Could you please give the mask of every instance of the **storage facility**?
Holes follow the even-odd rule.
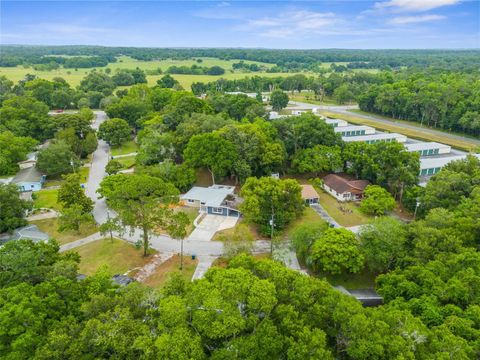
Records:
[[[389,142],[396,141],[400,143],[404,143],[407,141],[407,137],[403,135],[395,133],[378,133],[378,134],[359,136],[349,136],[351,137],[346,136],[342,137],[343,141],[348,142],[364,142],[368,144],[374,144],[380,142]]]
[[[406,148],[408,152],[418,152],[422,156],[430,156],[444,154],[449,154],[451,151],[451,146],[435,142],[418,142],[414,143],[405,144],[405,148]]]
[[[325,121],[326,123],[331,125],[334,127],[346,127],[348,124],[345,120],[337,119],[326,118]]]
[[[348,137],[361,136],[366,135],[375,134],[375,129],[371,127],[362,125],[356,126],[358,125],[349,125],[347,126],[335,127],[334,130],[336,133],[340,133],[342,137]]]

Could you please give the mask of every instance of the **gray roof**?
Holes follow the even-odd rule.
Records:
[[[404,145],[408,152],[409,151],[417,151],[441,148],[452,148],[448,145],[447,145],[435,142],[417,142],[415,143],[409,143]]]
[[[195,200],[208,206],[216,207],[220,206],[227,196],[234,193],[234,186],[213,185],[207,188],[203,187],[194,187],[185,194],[181,196],[181,199],[186,200]]]
[[[34,166],[29,168],[21,169],[12,180],[11,182],[17,184],[23,182],[41,182],[42,180],[43,174]]]
[[[10,241],[12,240],[29,239],[35,242],[46,241],[50,239],[49,235],[39,230],[39,228],[35,225],[27,225],[27,226],[15,229],[11,235],[4,237],[0,238],[0,243]]]
[[[135,281],[134,279],[126,275],[116,274],[113,276],[112,277],[112,281],[121,286],[125,286]]]
[[[378,133],[374,134],[365,135],[346,137],[342,137],[342,140],[346,142],[357,142],[373,140],[381,140],[394,139],[398,141],[396,142],[405,142],[407,139],[407,137],[401,134],[395,133]]]

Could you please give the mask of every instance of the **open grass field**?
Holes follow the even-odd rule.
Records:
[[[336,118],[345,120],[353,124],[367,125],[383,131],[396,132],[407,136],[411,138],[422,140],[431,141],[447,144],[458,149],[468,151],[473,151],[479,146],[469,140],[467,136],[465,139],[454,139],[447,136],[432,134],[425,131],[419,126],[415,130],[406,128],[402,126],[402,123],[415,126],[417,123],[386,118],[388,120],[394,121],[399,124],[387,124],[359,117],[352,113],[352,115],[342,114],[332,112],[324,110],[319,110],[318,112],[328,117]],[[364,113],[370,115],[377,116],[376,114],[372,114]]]
[[[61,210],[61,205],[57,203],[57,199],[58,189],[45,189],[47,190],[42,190],[35,192],[35,198],[33,204],[34,209],[44,208],[48,208],[53,209],[59,211]]]
[[[29,222],[32,224],[37,225],[40,230],[46,233],[52,238],[56,239],[60,245],[68,243],[81,239],[98,232],[98,228],[95,223],[85,224],[82,225],[79,232],[73,231],[58,232],[58,218],[50,218],[48,219],[38,220]]]
[[[293,93],[295,94],[288,93],[290,100],[308,103],[320,105],[337,105],[336,101],[332,98],[327,96],[324,96],[323,101],[316,100],[313,91],[304,91],[300,93]]]
[[[231,80],[257,75],[268,77],[287,76],[294,75],[294,73],[270,73],[254,72],[252,73],[238,72],[232,70],[232,64],[240,61],[238,60],[224,60],[213,58],[201,58],[202,62],[198,63],[194,60],[177,60],[167,59],[159,61],[141,61],[125,56],[121,56],[116,63],[112,63],[105,67],[95,68],[99,70],[109,68],[114,72],[117,69],[132,69],[139,68],[145,71],[161,68],[164,72],[169,66],[190,66],[194,64],[201,66],[220,66],[226,70],[225,74],[219,76],[203,75],[195,75],[171,74],[185,89],[189,90],[192,82],[210,82],[222,78]],[[18,67],[0,67],[0,76],[4,75],[9,79],[16,82],[24,78],[25,74],[34,74],[44,79],[51,80],[55,77],[62,77],[73,86],[77,86],[85,75],[93,69],[67,69],[61,68],[50,71],[37,71],[30,67],[16,66]],[[148,85],[155,85],[157,80],[164,75],[147,75]],[[274,64],[261,63],[252,61],[243,61],[246,63],[257,63],[269,68]]]
[[[111,155],[113,156],[124,155],[132,153],[137,152],[138,148],[138,146],[133,140],[131,141],[126,142],[120,146],[111,148]]]
[[[191,259],[191,256],[185,255],[183,259],[183,270],[180,270],[180,255],[174,255],[173,257],[156,268],[153,274],[148,277],[143,283],[149,287],[158,288],[163,286],[168,280],[173,273],[180,273],[186,281],[191,281],[193,275],[195,271],[196,267],[198,263],[198,259],[194,260]]]
[[[150,261],[150,257],[143,258],[143,249],[137,249],[132,245],[122,240],[114,239],[113,242],[109,239],[105,238],[82,246],[71,251],[78,252],[81,257],[81,261],[79,265],[79,273],[89,275],[93,274],[102,266],[107,266],[108,270],[112,275],[117,274],[123,274],[132,269],[143,266]]]

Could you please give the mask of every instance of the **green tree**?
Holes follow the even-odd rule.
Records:
[[[113,159],[108,162],[105,168],[105,170],[108,175],[112,175],[118,173],[123,167],[123,165],[118,161]]]
[[[51,176],[56,176],[72,172],[81,164],[75,154],[71,151],[70,146],[63,142],[59,141],[52,144],[38,153],[37,163],[37,167],[48,175]]]
[[[275,90],[271,93],[270,98],[270,103],[272,107],[272,110],[277,111],[278,111],[288,106],[289,98],[287,94],[280,90]]]
[[[109,176],[103,180],[98,191],[101,196],[106,198],[110,206],[117,212],[119,217],[124,225],[134,227],[140,227],[143,233],[142,240],[144,251],[144,256],[147,256],[149,245],[149,234],[157,228],[166,226],[173,211],[167,205],[178,202],[178,191],[172,184],[165,182],[158,178],[145,175],[130,175],[118,174]]]
[[[354,233],[346,229],[340,228],[328,228],[313,244],[310,251],[309,260],[316,269],[333,274],[340,274],[346,272],[355,273],[359,271],[363,268],[364,258],[359,248],[359,244]]]
[[[232,169],[233,164],[237,156],[236,150],[233,144],[229,141],[222,138],[219,134],[213,133],[208,133],[206,134],[196,135],[191,138],[186,147],[184,153],[185,162],[189,165],[197,168],[202,167],[207,168],[211,175],[213,184],[215,184],[215,178],[226,176]]]
[[[393,210],[396,205],[394,198],[384,189],[380,186],[376,185],[370,185],[365,188],[362,200],[360,206],[360,210],[365,213],[371,215],[383,215],[388,212]]]
[[[180,83],[171,76],[172,75],[166,74],[161,79],[157,80],[157,85],[162,88],[173,88],[174,86],[179,84]]]
[[[0,183],[0,233],[13,230],[16,228],[26,225],[28,223],[25,219],[26,211],[31,209],[32,206],[31,202],[20,199],[17,186],[12,184],[6,185]]]
[[[183,255],[184,249],[183,242],[187,234],[187,228],[191,222],[187,214],[181,211],[179,211],[174,213],[170,216],[168,220],[167,231],[169,235],[175,239],[181,239],[181,250],[180,254],[181,258],[180,266],[180,270],[183,270]]]
[[[74,230],[79,233],[81,225],[89,222],[93,222],[93,217],[90,213],[84,212],[82,206],[78,204],[74,204],[68,207],[64,207],[60,214],[59,221],[59,231],[63,231]]]
[[[301,197],[301,188],[297,181],[291,179],[281,180],[268,177],[256,178],[252,177],[247,179],[241,190],[241,195],[245,201],[239,206],[247,220],[251,221],[261,226],[262,233],[269,234],[271,229],[270,223],[273,214],[273,222],[275,230],[281,230],[289,223],[302,215],[304,208],[304,203]]]
[[[299,259],[306,261],[310,252],[312,246],[317,239],[321,237],[323,233],[328,227],[327,222],[321,222],[313,224],[304,224],[300,225],[294,229],[291,236],[292,244],[294,248]]]
[[[340,147],[336,146],[332,147],[321,145],[317,145],[312,148],[303,149],[296,152],[292,160],[292,166],[298,173],[313,173],[317,175],[322,172],[331,172],[342,168],[343,165]]]
[[[37,141],[29,137],[18,137],[9,131],[0,132],[0,175],[5,175],[14,174],[18,169],[17,163],[24,160],[29,152],[32,151],[37,143]]]
[[[99,130],[99,137],[108,142],[112,146],[119,146],[131,139],[131,129],[129,125],[125,120],[117,118],[113,118],[105,121],[100,125]]]
[[[405,256],[405,252],[407,237],[406,227],[402,223],[395,219],[390,217],[382,217],[373,220],[370,224],[363,226],[359,234],[361,246],[361,250],[365,257],[367,267],[373,272],[380,273],[394,269],[400,259]]]
[[[80,175],[75,173],[62,176],[64,180],[62,183],[59,190],[58,189],[57,202],[60,203],[65,209],[74,205],[78,205],[82,209],[81,213],[90,213],[93,209],[93,201],[89,198],[86,195],[83,188],[81,186],[81,182]]]

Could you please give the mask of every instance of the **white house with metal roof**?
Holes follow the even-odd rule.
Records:
[[[217,185],[213,185],[209,187],[192,187],[186,194],[179,196],[186,206],[194,207],[198,208],[201,213],[226,216],[231,216],[240,217],[240,211],[235,208],[239,201],[234,194],[234,186]]]
[[[451,146],[435,142],[416,142],[414,143],[405,144],[405,147],[408,152],[416,152],[420,154],[420,156],[430,156],[444,154],[449,154],[451,151]]]
[[[340,133],[342,137],[351,137],[367,135],[375,134],[375,129],[371,127],[363,125],[346,125],[348,126],[335,127],[334,129],[335,133]]]
[[[364,142],[368,144],[373,144],[381,142],[391,142],[395,141],[400,143],[404,143],[407,141],[407,137],[403,135],[395,133],[376,133],[378,134],[359,136],[351,136],[349,137],[345,136],[341,139],[346,142]]]

